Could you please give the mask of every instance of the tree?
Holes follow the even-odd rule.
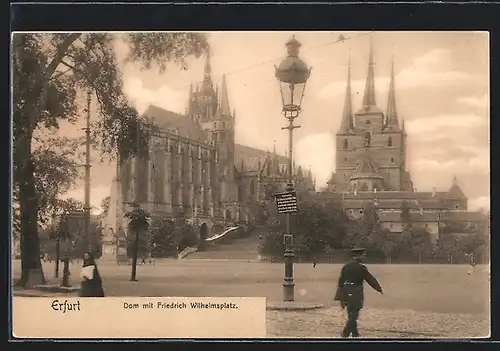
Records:
[[[155,254],[158,253],[158,255],[164,257],[174,253],[177,254],[177,241],[174,235],[175,225],[174,221],[166,217],[156,217],[152,219],[152,220],[148,235],[150,239],[150,243]]]
[[[193,247],[198,246],[198,239],[197,232],[196,228],[183,217],[176,217],[174,220],[174,227],[172,235],[174,242],[179,249],[180,252],[187,247]]]
[[[347,249],[351,249],[356,247],[360,247],[365,248],[368,246],[368,241],[366,224],[361,217],[360,219],[355,219],[350,221],[347,227],[345,236],[342,243],[343,247]]]
[[[326,249],[337,248],[341,248],[346,231],[346,226],[348,219],[343,212],[336,208],[333,204],[315,202],[312,198],[307,201],[301,202],[298,211],[291,219],[295,221],[294,230],[294,245],[297,255],[302,255],[306,257],[326,253]],[[275,214],[269,216],[266,224],[267,230],[261,243],[260,252],[263,255],[281,256],[284,252],[284,246],[283,241],[285,216]]]
[[[394,235],[387,229],[383,229],[379,239],[378,245],[383,253],[385,258],[390,263],[392,263],[392,258],[398,247],[400,241],[398,236]]]
[[[412,222],[409,204],[407,200],[404,200],[402,204],[401,209],[400,217],[402,224],[403,228],[403,232],[410,232],[412,229]]]
[[[281,226],[278,220],[274,219],[269,221],[267,225],[267,231],[263,234],[262,241],[261,239],[257,250],[260,255],[269,257],[273,258],[278,257],[282,257],[284,253],[285,249],[283,231]]]
[[[255,223],[258,225],[265,225],[270,217],[272,213],[270,207],[274,204],[270,202],[272,201],[268,201],[262,200],[264,201],[260,201],[257,205],[255,219]]]
[[[439,258],[444,258],[446,263],[452,264],[454,262],[454,258],[459,250],[459,244],[456,238],[451,234],[445,233],[440,233],[436,243],[435,253]]]
[[[296,215],[296,246],[298,247],[302,246],[308,248],[301,251],[312,254],[319,254],[324,253],[326,248],[330,242],[329,238],[334,235],[335,228],[333,228],[333,222],[329,215],[321,204],[310,202],[305,202],[300,204],[300,209]]]
[[[275,197],[275,194],[280,192],[282,189],[279,183],[273,179],[267,183],[263,184],[263,190],[264,200],[270,200],[274,201]]]
[[[140,120],[136,110],[132,108],[123,94],[122,83],[114,47],[116,39],[124,41],[129,46],[128,61],[142,63],[144,69],[151,68],[154,63],[163,72],[167,62],[175,62],[186,66],[185,57],[192,55],[199,57],[208,47],[205,35],[193,33],[135,33],[118,35],[109,33],[64,33],[48,34],[16,33],[12,38],[13,96],[13,171],[14,187],[18,188],[21,241],[21,259],[22,273],[18,284],[28,288],[45,282],[40,260],[40,251],[37,224],[40,201],[36,191],[36,166],[32,151],[33,137],[39,128],[57,129],[61,120],[76,122],[77,96],[79,91],[92,91],[97,97],[100,109],[100,116],[94,138],[104,155],[111,157],[119,153],[119,163],[136,153],[135,140],[145,143],[145,127],[151,124],[138,124]]]
[[[411,251],[414,257],[418,258],[418,262],[422,264],[423,257],[431,253],[433,249],[433,246],[431,241],[430,234],[426,228],[413,228],[411,232],[412,235],[411,240]]]
[[[64,251],[63,260],[64,258],[63,274],[61,286],[69,286],[69,260],[72,252],[75,248],[80,238],[82,231],[78,229],[78,222],[75,226],[75,217],[82,216],[83,214],[83,203],[77,200],[71,198],[66,200],[60,200],[55,207],[58,211],[56,215],[57,221],[55,230],[51,234],[55,236],[56,242],[56,272],[58,272],[59,262],[59,247],[61,242],[63,243]]]
[[[149,221],[150,215],[141,208],[140,205],[134,203],[130,203],[128,204],[133,208],[125,214],[125,217],[129,219],[129,223],[128,226],[131,232],[135,233],[135,237],[134,252],[132,260],[132,269],[130,281],[137,281],[136,276],[137,262],[139,247],[139,238],[141,233],[146,233],[149,228]]]
[[[48,132],[44,131],[34,136],[35,143],[33,153],[34,173],[36,194],[38,199],[38,224],[43,227],[47,225],[50,220],[59,210],[58,206],[60,205],[59,196],[63,194],[74,187],[80,173],[80,168],[77,161],[79,155],[75,153],[80,140],[62,137],[47,136]],[[13,221],[14,233],[20,232],[19,186],[14,184],[13,189]]]

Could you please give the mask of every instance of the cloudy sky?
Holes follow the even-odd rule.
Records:
[[[274,140],[278,151],[284,155],[287,145],[287,133],[281,129],[285,122],[281,114],[281,101],[278,84],[274,76],[274,67],[286,54],[285,43],[293,33],[302,44],[301,58],[313,68],[304,99],[303,112],[297,122],[303,127],[296,130],[294,148],[297,162],[312,169],[319,186],[324,186],[334,168],[335,150],[334,135],[338,128],[343,107],[348,61],[350,57],[354,111],[360,108],[367,71],[369,41],[373,41],[375,68],[377,106],[386,110],[391,61],[394,57],[395,67],[397,107],[400,119],[404,118],[408,130],[409,166],[417,191],[448,190],[454,175],[468,196],[471,210],[489,206],[489,38],[487,33],[470,32],[253,32],[208,32],[211,47],[213,80],[219,84],[225,72],[228,86],[230,103],[237,113],[236,142],[266,150],[272,149]],[[132,64],[122,65],[125,93],[141,113],[149,103],[180,113],[185,112],[189,85],[202,79],[204,58],[190,61],[186,71],[170,65],[163,75],[155,69],[144,71]],[[114,173],[113,165],[102,164],[95,160],[92,177],[92,203],[97,207],[102,198],[109,194],[109,185]],[[72,126],[64,125],[60,131],[68,135],[82,135],[81,125]],[[119,57],[124,58],[127,48],[117,40],[116,49]],[[79,188],[65,195],[82,199],[83,189]],[[350,39],[337,43],[340,34]]]

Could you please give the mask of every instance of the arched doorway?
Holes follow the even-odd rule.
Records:
[[[228,208],[225,212],[226,216],[225,217],[226,221],[231,221],[232,219],[231,212]]]
[[[200,227],[200,232],[198,248],[202,250],[205,246],[206,242],[205,240],[208,236],[208,226],[206,223],[202,223]]]

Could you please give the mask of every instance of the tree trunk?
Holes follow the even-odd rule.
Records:
[[[70,286],[69,281],[70,272],[69,265],[69,240],[67,237],[65,240],[65,248],[63,262],[63,274],[61,286],[65,287],[69,287]]]
[[[37,196],[35,187],[34,168],[31,151],[31,144],[33,132],[40,117],[41,110],[45,108],[48,96],[48,85],[49,79],[55,71],[72,43],[80,37],[81,33],[70,33],[59,46],[57,51],[44,72],[40,72],[32,90],[33,94],[23,108],[24,113],[15,116],[16,122],[14,126],[14,146],[15,180],[19,186],[20,225],[21,237],[21,265],[22,269],[21,278],[16,284],[28,288],[38,285],[46,283],[41,264],[39,239],[37,230],[38,210]],[[13,44],[15,55],[16,72],[23,72],[24,66],[23,40],[28,36],[19,34],[13,37]]]
[[[64,256],[63,263],[63,274],[61,286],[65,287],[69,287],[69,278],[70,274],[69,265],[69,256],[67,252],[66,251]]]
[[[136,277],[137,261],[138,256],[139,240],[139,230],[136,230],[136,236],[135,241],[133,254],[132,261],[132,268],[130,281],[137,281]]]
[[[55,270],[55,278],[58,278],[59,276],[59,269],[60,251],[60,240],[58,237],[56,240],[56,253]]]
[[[19,187],[20,220],[21,238],[21,265],[22,269],[21,278],[16,284],[26,288],[32,288],[36,285],[41,285],[46,283],[41,264],[40,253],[40,244],[37,229],[38,209],[37,196],[35,186],[34,169],[31,152],[31,136],[28,130],[22,137],[22,139],[17,140],[17,165],[18,169],[17,176],[17,180]]]

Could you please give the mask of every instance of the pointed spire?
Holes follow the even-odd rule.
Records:
[[[223,74],[222,81],[221,91],[220,96],[220,114],[223,116],[231,116],[227,87],[225,74]]]
[[[273,140],[273,153],[276,154],[276,140]]]
[[[373,52],[373,48],[372,39],[370,39],[370,47],[369,58],[368,73],[366,83],[365,91],[363,99],[363,106],[367,111],[371,107],[376,107],[375,90],[374,67]]]
[[[351,86],[350,63],[350,59],[349,57],[348,68],[348,72],[346,92],[344,108],[342,117],[340,131],[348,131],[354,128],[352,108],[351,91]]]
[[[399,128],[398,118],[396,106],[395,86],[394,71],[394,57],[392,60],[391,74],[389,91],[386,118],[386,123],[387,127],[391,128],[394,130],[398,130]]]
[[[211,74],[211,73],[210,52],[209,50],[207,53],[205,65],[204,70],[204,76],[203,83],[201,89],[202,93],[214,93],[213,86],[213,84]]]
[[[458,184],[458,181],[456,176],[454,176],[452,180],[452,185],[449,190],[447,194],[447,199],[456,200],[458,200],[467,199],[467,198]]]
[[[189,91],[188,103],[187,112],[188,115],[191,115],[193,111],[192,111],[193,93],[193,85],[191,80]]]
[[[206,60],[204,68],[204,76],[206,80],[208,78],[211,79],[211,68],[210,55],[210,51],[207,51]]]

